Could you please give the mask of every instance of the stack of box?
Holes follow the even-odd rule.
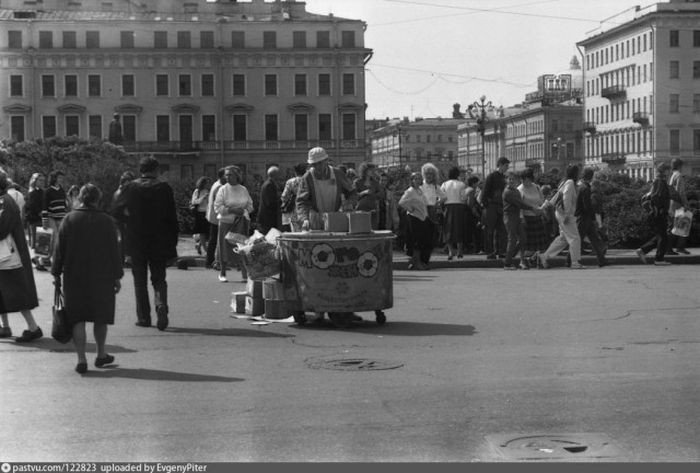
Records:
[[[246,290],[241,292],[232,292],[231,308],[235,313],[240,314],[245,314],[245,306],[247,294]]]
[[[269,319],[283,319],[288,317],[287,311],[285,305],[283,287],[282,283],[276,279],[270,278],[263,281],[263,293],[265,317]]]
[[[248,279],[246,286],[245,311],[246,315],[257,316],[262,315],[265,310],[265,306],[263,296],[263,285],[262,281]]]

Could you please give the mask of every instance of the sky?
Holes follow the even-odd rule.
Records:
[[[582,62],[576,43],[586,38],[606,20],[608,24],[623,22],[632,17],[634,6],[646,7],[658,2],[644,0],[306,0],[306,9],[310,12],[366,21],[365,46],[373,50],[373,56],[366,67],[366,85],[367,119],[393,117],[451,117],[453,103],[460,103],[462,112],[482,95],[495,106],[510,106],[522,102],[526,94],[537,90],[537,76],[566,72],[574,54]]]

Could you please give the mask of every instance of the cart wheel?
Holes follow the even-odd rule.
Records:
[[[375,311],[377,325],[383,325],[386,321],[387,320],[385,315],[384,312],[379,310],[380,311]]]
[[[294,321],[299,325],[305,325],[306,321],[307,321],[305,313],[302,311],[295,311],[293,314]]]

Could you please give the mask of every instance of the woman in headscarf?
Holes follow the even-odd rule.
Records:
[[[59,288],[63,287],[68,324],[72,326],[73,341],[78,359],[75,369],[79,374],[87,373],[86,344],[86,322],[92,322],[97,354],[94,364],[99,368],[113,363],[116,358],[105,351],[108,326],[114,324],[116,293],[120,291],[123,269],[116,225],[112,217],[98,208],[102,193],[95,185],[88,183],[79,189],[77,204],[64,218],[58,230],[58,241],[52,258],[53,262],[51,271],[54,277],[54,284]]]

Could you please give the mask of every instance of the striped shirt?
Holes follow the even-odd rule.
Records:
[[[63,218],[67,213],[66,194],[63,188],[59,187],[50,187],[45,190],[44,197],[44,210],[48,211],[48,217],[59,220]]]

